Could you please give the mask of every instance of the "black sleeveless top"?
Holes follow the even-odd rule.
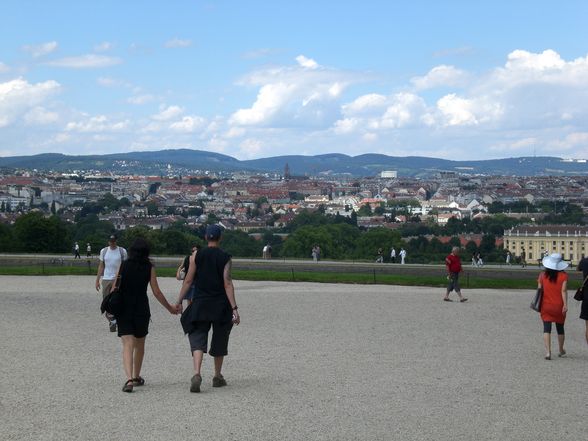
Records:
[[[196,255],[195,291],[192,306],[191,317],[192,321],[230,321],[232,318],[232,311],[226,293],[224,286],[224,268],[231,258],[231,255],[216,247],[208,247],[199,251]]]
[[[152,266],[150,262],[127,260],[121,265],[120,274],[121,278],[120,285],[124,307],[123,317],[144,316],[150,316],[150,309],[147,294],[147,287],[150,280],[151,270]]]

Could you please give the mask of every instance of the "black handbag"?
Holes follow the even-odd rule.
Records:
[[[543,295],[543,288],[537,288],[537,290],[534,298],[530,305],[531,309],[540,313],[542,301]]]
[[[120,288],[120,282],[121,278],[120,274],[122,267],[119,271],[119,275],[116,280],[114,289],[110,293],[104,297],[100,307],[101,313],[104,314],[105,312],[114,316],[119,316],[123,313],[124,309],[123,297],[123,293]]]
[[[574,299],[578,301],[582,301],[585,299],[584,294],[584,289],[588,280],[588,275],[584,280],[582,285],[579,287],[574,296]]]

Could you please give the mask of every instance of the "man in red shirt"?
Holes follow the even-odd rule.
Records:
[[[460,287],[459,282],[459,274],[462,270],[461,260],[459,256],[460,247],[453,247],[451,253],[446,257],[445,262],[447,269],[448,274],[447,278],[448,280],[448,284],[446,294],[443,300],[449,302],[453,301],[449,297],[450,292],[454,290],[458,295],[460,299],[460,302],[464,302],[468,299],[462,296]]]

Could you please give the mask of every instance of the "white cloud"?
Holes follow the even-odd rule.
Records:
[[[40,104],[59,91],[61,87],[59,83],[51,80],[40,83],[32,84],[21,78],[9,81],[0,84],[0,127],[7,126],[15,121],[21,115]]]
[[[101,86],[110,88],[117,87],[131,87],[133,86],[129,83],[123,80],[111,77],[100,77],[97,79],[97,83]]]
[[[105,52],[110,50],[113,48],[113,44],[109,42],[105,41],[106,42],[103,42],[94,46],[94,51],[97,52]]]
[[[229,139],[242,137],[246,134],[246,130],[244,128],[240,127],[232,127],[225,133],[224,137]],[[215,129],[216,127],[212,128]]]
[[[0,74],[8,72],[10,70],[9,66],[2,62],[0,62]]]
[[[170,129],[174,130],[174,131],[191,133],[200,130],[205,126],[206,122],[204,118],[197,116],[185,116],[179,121],[177,121],[170,124]]]
[[[192,46],[192,41],[188,39],[183,39],[175,38],[169,40],[165,43],[165,47],[170,48],[184,48]]]
[[[131,123],[127,120],[119,121],[113,121],[105,115],[99,115],[95,116],[83,115],[82,119],[78,121],[74,121],[67,123],[65,130],[69,132],[79,132],[86,133],[90,132],[94,133],[103,132],[121,131],[127,129]]]
[[[296,61],[300,64],[299,65],[305,68],[311,69],[315,69],[319,67],[318,63],[314,60],[306,57],[304,55],[300,55],[296,57]]]
[[[372,94],[363,95],[357,98],[352,102],[348,104],[342,105],[343,112],[347,115],[354,115],[366,113],[370,113],[376,111],[380,111],[385,109],[387,101],[387,97],[381,94],[371,93]]]
[[[341,110],[339,99],[350,84],[356,83],[362,80],[360,75],[343,71],[321,67],[315,61],[303,56],[298,56],[296,60],[298,65],[292,66],[272,67],[254,72],[240,81],[243,85],[260,87],[255,102],[248,108],[242,108],[233,113],[229,119],[229,124],[245,126],[274,127],[328,127],[339,118]]]
[[[291,98],[297,90],[296,85],[292,84],[277,83],[264,85],[259,92],[256,100],[252,107],[248,109],[241,109],[234,113],[231,120],[236,124],[243,125],[254,125],[263,123],[270,117],[277,113]]]
[[[23,46],[23,50],[31,54],[35,58],[43,56],[53,52],[58,48],[58,44],[55,40],[50,42],[48,42],[36,45],[27,45]]]
[[[351,133],[355,131],[359,128],[362,123],[361,119],[355,118],[345,118],[335,122],[334,127],[334,132],[338,134],[346,134]]]
[[[365,133],[362,137],[363,140],[370,143],[378,140],[378,136],[377,134],[368,132],[369,133]]]
[[[466,125],[479,124],[473,112],[473,101],[459,97],[454,94],[448,94],[440,99],[437,103],[438,108],[445,119],[447,125],[451,126],[462,125]]]
[[[59,114],[55,112],[49,111],[43,107],[37,106],[32,109],[25,114],[24,117],[25,122],[30,125],[44,125],[54,123],[59,120]]]
[[[245,159],[254,158],[259,156],[259,154],[262,150],[262,145],[263,145],[261,141],[257,139],[252,139],[250,138],[245,140],[240,144],[239,153],[239,157]]]
[[[155,100],[155,96],[148,94],[143,94],[141,95],[137,95],[129,97],[127,100],[128,103],[136,105],[142,105],[151,102]]]
[[[185,110],[179,106],[171,105],[166,107],[162,106],[159,113],[151,116],[152,119],[158,121],[168,121],[176,118],[181,115]]]
[[[122,59],[103,55],[93,54],[84,55],[73,57],[67,57],[50,61],[44,64],[55,67],[79,69],[94,68],[103,68],[113,66],[122,63]]]
[[[417,124],[422,116],[426,113],[426,105],[423,99],[415,94],[407,93],[398,93],[391,98],[391,102],[378,123],[372,124],[372,128],[376,128],[380,127],[393,129],[403,127],[412,124]]]
[[[439,87],[456,87],[465,86],[465,83],[468,79],[468,75],[465,71],[458,69],[453,66],[443,65],[439,65],[430,70],[425,76],[411,78],[411,82],[414,86],[416,90],[424,90]]]

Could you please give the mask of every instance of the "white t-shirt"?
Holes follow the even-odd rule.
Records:
[[[103,280],[114,280],[120,266],[123,261],[127,259],[127,253],[125,249],[117,246],[114,250],[109,247],[103,248],[100,253],[100,261],[104,263],[104,269]]]

